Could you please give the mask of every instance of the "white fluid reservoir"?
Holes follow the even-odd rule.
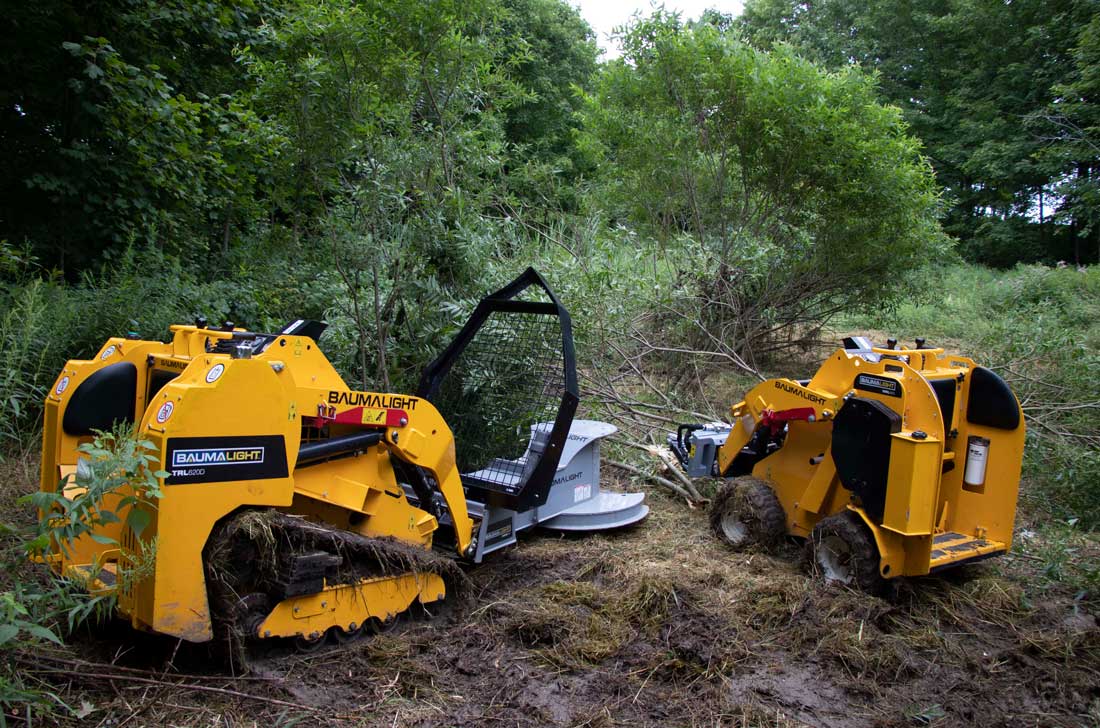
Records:
[[[986,472],[990,443],[989,439],[978,436],[971,436],[968,440],[966,463],[964,473],[964,482],[969,485],[980,486],[985,483]]]

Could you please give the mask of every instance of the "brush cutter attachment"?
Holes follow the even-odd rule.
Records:
[[[614,425],[573,419],[579,399],[570,316],[543,278],[530,267],[518,279],[482,300],[453,342],[425,371],[417,394],[430,401],[452,425],[470,515],[480,522],[474,559],[514,543],[517,532],[538,525],[561,530],[591,531],[626,526],[641,520],[648,512],[643,495],[601,492],[599,486],[599,440],[615,431]]]
[[[417,395],[431,401],[452,426],[455,435],[458,463],[468,495],[492,504],[520,508],[544,505],[579,402],[570,316],[539,273],[530,268],[509,285],[483,299],[452,343],[425,371]]]

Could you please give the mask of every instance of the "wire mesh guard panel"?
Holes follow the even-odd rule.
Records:
[[[452,428],[455,437],[457,462],[466,483],[514,495],[522,490],[542,454],[543,446],[551,431],[565,392],[564,362],[560,320],[555,314],[498,312],[491,314],[455,361],[440,386],[434,402]]]

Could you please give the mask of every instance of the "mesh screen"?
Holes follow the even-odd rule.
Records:
[[[543,441],[549,436],[565,391],[564,367],[560,321],[556,315],[494,312],[485,322],[455,361],[432,400],[454,432],[458,466],[467,482],[510,493],[521,491],[531,470],[537,465]],[[529,454],[533,428],[537,434],[535,444]]]

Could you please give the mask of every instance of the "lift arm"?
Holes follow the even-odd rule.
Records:
[[[779,378],[764,381],[751,390],[744,400],[733,405],[730,410],[730,418],[734,424],[726,441],[717,451],[718,470],[721,474],[726,472],[760,426],[770,427],[773,435],[777,434],[787,422],[796,421],[814,422],[831,418],[837,410],[841,402],[840,398],[827,392],[812,389],[793,380]]]
[[[426,399],[412,396],[350,391],[333,393],[328,400],[333,404],[321,419],[340,424],[382,428],[381,439],[391,455],[404,462],[422,469],[433,477],[454,525],[457,552],[462,556],[472,554],[473,522],[468,513],[464,491],[456,461],[454,435],[437,409]],[[421,508],[438,517],[438,513],[433,512],[434,500],[429,483],[420,480],[411,483],[421,502]],[[413,477],[421,477],[421,473],[414,468]],[[354,405],[349,409],[339,409],[340,405]]]

